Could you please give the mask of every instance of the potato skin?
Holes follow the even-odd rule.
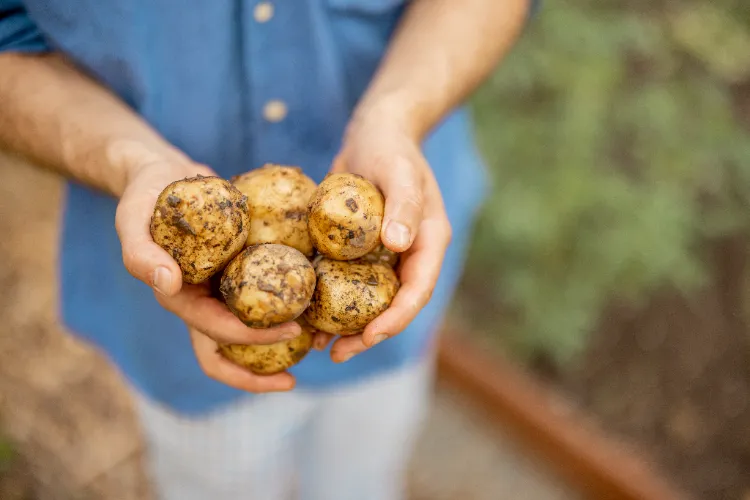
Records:
[[[161,192],[156,202],[150,225],[150,230],[153,240],[173,257],[181,268],[184,282],[192,284],[202,283],[218,272],[242,250],[249,230],[250,218],[245,196],[228,181],[219,177],[198,175],[173,182]]]
[[[363,257],[363,259],[372,262],[378,262],[387,264],[393,268],[395,268],[399,262],[400,254],[392,251],[383,245],[385,244],[380,243],[370,252]]]
[[[308,259],[300,252],[294,248],[278,244],[261,244],[248,247],[230,262],[224,271],[221,281],[220,290],[229,309],[246,325],[253,328],[269,328],[298,318],[308,306],[314,290],[316,281],[314,269]]]
[[[361,176],[349,173],[328,174],[319,186],[310,202],[308,212],[308,224],[310,237],[315,248],[326,257],[337,260],[351,260],[359,258],[370,252],[380,241],[380,234],[384,210],[384,198],[381,192],[370,182]]]
[[[251,222],[246,246],[265,243],[279,243],[295,248],[308,257],[312,257],[314,251],[308,230],[308,218],[307,207],[318,185],[298,167],[270,164],[266,164],[261,167],[232,178],[232,182],[243,194],[247,196]]]
[[[309,306],[304,315],[305,319],[316,329],[323,332],[345,336],[360,333],[368,323],[388,308],[400,285],[394,270],[387,264],[369,262],[363,259],[344,261],[323,258],[317,264],[316,269],[317,281],[316,288]]]
[[[301,317],[297,321],[302,328],[302,333],[296,338],[267,345],[220,344],[219,351],[222,355],[234,363],[244,367],[259,375],[269,375],[282,372],[299,363],[307,354],[312,346],[314,331]]]

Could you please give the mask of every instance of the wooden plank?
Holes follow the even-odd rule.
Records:
[[[582,415],[575,411],[558,395],[506,359],[481,353],[478,348],[463,340],[458,340],[459,335],[447,332],[440,341],[438,363],[440,380],[454,384],[490,412],[504,430],[546,463],[574,488],[597,500],[686,500],[690,497],[660,475],[655,464],[649,461],[647,455],[609,437],[600,431]]]

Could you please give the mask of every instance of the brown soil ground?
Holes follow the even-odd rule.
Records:
[[[622,308],[612,311],[603,322],[584,358],[568,379],[567,386],[585,408],[599,417],[608,430],[646,446],[677,481],[702,500],[747,500],[750,496],[750,335],[745,307],[747,244],[743,239],[713,242],[710,260],[714,263],[715,279],[709,286],[688,298],[670,290],[655,296],[646,310],[635,312]]]
[[[591,345],[572,373],[559,378],[566,390],[572,394],[611,431],[650,449],[672,476],[698,498],[709,500],[749,500],[750,493],[750,236],[739,236],[703,242],[704,257],[713,278],[705,287],[687,297],[673,290],[664,290],[653,296],[646,310],[634,311],[615,306],[601,323]],[[739,123],[750,129],[750,79],[729,87]]]

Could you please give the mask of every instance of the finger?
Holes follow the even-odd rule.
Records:
[[[418,237],[408,251],[402,255],[399,275],[401,286],[389,308],[367,325],[362,335],[337,340],[332,347],[332,359],[339,362],[347,360],[353,356],[403,331],[429,301],[440,273],[445,253],[452,237],[450,223],[445,212],[441,194],[434,176],[430,175],[425,179],[427,195],[425,209],[426,218],[422,221]]]
[[[368,349],[368,346],[364,344],[362,334],[354,335],[342,337],[336,340],[332,346],[330,356],[332,360],[337,363],[342,363],[347,361],[355,355],[360,353]]]
[[[254,329],[246,326],[222,303],[211,296],[210,288],[205,285],[185,285],[180,293],[172,297],[167,297],[156,293],[157,300],[164,308],[180,317],[184,321],[217,342],[244,344],[270,344],[297,337],[301,332],[300,326],[295,322],[289,322],[272,328],[262,329]]]
[[[313,348],[319,351],[323,351],[334,337],[332,334],[321,332],[317,332],[313,340]]]
[[[425,221],[422,225],[422,233],[415,243],[414,251],[405,256],[401,270],[401,287],[388,308],[379,316],[369,323],[362,334],[365,345],[374,346],[376,338],[391,337],[400,333],[409,325],[430,300],[439,275],[445,253],[445,246],[436,242],[444,239],[445,230],[442,222],[434,221]],[[428,239],[435,242],[426,243]]]
[[[344,160],[344,156],[342,154],[338,154],[334,159],[331,164],[330,173],[339,173],[346,172],[347,170]]]
[[[189,331],[195,354],[200,366],[206,375],[213,379],[235,388],[253,393],[276,392],[289,391],[295,387],[295,378],[287,372],[271,375],[257,375],[233,363],[220,354],[217,350],[217,345],[215,341],[191,327]]]
[[[152,212],[159,192],[150,191],[131,191],[124,194],[117,208],[115,226],[121,242],[123,263],[130,274],[149,285],[157,292],[170,297],[180,291],[182,285],[181,270],[172,257],[152,240],[149,227]]]
[[[396,335],[404,330],[430,300],[441,270],[444,256],[451,239],[450,223],[443,212],[422,222],[419,236],[409,251],[403,257],[400,272],[401,286],[388,309],[369,323],[362,334],[364,344],[370,347],[386,338]]]
[[[424,207],[423,182],[422,176],[410,161],[402,157],[397,157],[388,168],[388,175],[377,183],[385,195],[385,210],[381,234],[381,238],[385,246],[395,252],[404,252],[412,245],[417,236],[423,214]]]
[[[441,269],[442,263],[449,239],[446,233],[447,221],[436,220],[427,220],[422,223],[420,235],[402,261],[401,276],[402,285],[393,300],[389,308],[368,324],[361,335],[343,337],[335,341],[331,348],[331,359],[338,363],[348,361],[352,357],[403,331],[430,300]]]
[[[122,195],[116,211],[115,225],[122,247],[123,263],[131,275],[153,287],[159,293],[168,296],[178,293],[182,285],[182,276],[180,268],[172,257],[163,249],[153,241],[150,231],[150,223],[156,201],[162,190],[170,183],[178,178],[185,177],[187,172],[183,167],[179,174],[172,167],[153,164],[147,167],[142,167],[138,174]],[[195,172],[205,174],[211,171],[205,167],[195,165]]]

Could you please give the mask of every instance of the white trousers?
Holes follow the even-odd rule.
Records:
[[[406,474],[414,443],[429,404],[432,391],[434,360],[430,358],[418,364],[332,392],[313,393],[296,390],[289,393],[268,394],[242,401],[207,417],[196,419],[177,416],[136,393],[136,406],[146,440],[147,464],[156,500],[403,500],[406,496]]]

